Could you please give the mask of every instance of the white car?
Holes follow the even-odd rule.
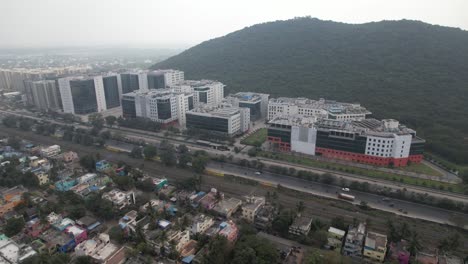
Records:
[[[349,188],[342,188],[342,191],[347,192],[351,191],[350,190]]]
[[[255,172],[255,175],[260,175],[261,173],[262,172],[259,171]]]

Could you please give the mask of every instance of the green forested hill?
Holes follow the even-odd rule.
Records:
[[[396,118],[416,129],[419,135],[428,140],[428,149],[458,163],[468,163],[468,32],[458,29],[431,25],[416,21],[386,21],[355,25],[325,21],[308,18],[300,18],[255,25],[212,40],[206,41],[179,54],[153,66],[153,68],[175,68],[184,70],[188,79],[206,78],[219,80],[226,84],[228,92],[243,91],[269,92],[272,96],[304,96],[316,99],[320,97],[351,102],[359,102],[371,110],[376,118]]]

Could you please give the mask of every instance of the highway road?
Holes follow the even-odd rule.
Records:
[[[349,193],[357,198],[352,204],[360,204],[362,201],[367,202],[368,206],[384,211],[391,212],[400,215],[426,220],[443,224],[447,224],[457,226],[461,223],[465,223],[464,228],[468,230],[468,215],[438,208],[419,204],[395,199],[388,201],[384,201],[385,196],[381,196],[363,192],[359,192],[351,189]],[[266,172],[260,174],[256,174],[256,170],[225,163],[218,163],[212,162],[208,165],[208,169],[234,175],[275,185],[280,184],[285,187],[319,196],[336,199],[339,192],[342,192],[341,187],[303,180],[298,178],[282,175]]]
[[[389,202],[384,202],[382,196],[350,190],[350,194],[356,196],[355,204],[365,201],[369,206],[377,209],[424,220],[451,225],[459,225],[464,222],[468,230],[468,215],[405,201],[397,200],[393,199]],[[308,181],[297,178],[265,172],[260,175],[255,175],[255,170],[225,163],[210,163],[208,168],[251,179],[267,182],[275,185],[280,184],[286,187],[313,194],[319,196],[337,199],[337,193],[341,191],[340,187]],[[313,172],[320,173],[328,172],[342,178],[364,182],[368,182],[395,189],[401,189],[405,188],[409,191],[429,194],[436,197],[446,197],[454,200],[466,202],[468,197],[461,195],[457,195],[438,191],[426,188],[422,188],[374,179],[319,169],[302,166],[294,164],[285,164],[281,162],[262,158],[261,161],[268,165],[274,164],[289,167],[293,167],[300,170],[309,170]],[[213,155],[233,155],[237,158],[252,159],[259,160],[256,158],[251,158],[246,155],[220,151],[215,150],[180,140],[169,139],[169,141],[175,144],[186,144],[191,150],[203,150],[208,151]],[[130,129],[125,129],[125,133],[128,138],[141,139],[149,143],[158,143],[163,139],[158,136],[152,136]],[[0,111],[0,113],[9,114],[12,112]],[[118,129],[109,129],[116,131],[123,131]],[[32,117],[36,120],[41,118]],[[24,116],[21,112],[17,114]],[[55,123],[62,124],[59,122],[55,121]]]

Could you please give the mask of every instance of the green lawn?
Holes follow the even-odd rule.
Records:
[[[257,153],[258,156],[262,156],[268,158],[280,160],[312,167],[334,170],[363,176],[376,178],[408,184],[431,188],[434,189],[450,191],[450,192],[463,193],[464,191],[463,185],[459,184],[452,184],[430,180],[417,178],[379,171],[345,165],[329,162],[315,160],[304,157],[296,156],[284,153],[275,153],[262,151]]]
[[[265,128],[261,128],[241,141],[242,144],[255,146],[259,146],[265,142],[267,137],[267,129]]]
[[[418,163],[420,164],[414,164],[408,165],[410,166],[395,168],[397,169],[405,171],[419,173],[434,176],[439,176],[437,177],[443,176],[440,172],[422,163]]]

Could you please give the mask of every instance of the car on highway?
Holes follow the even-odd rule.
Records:
[[[255,174],[256,175],[260,175],[263,174],[259,171],[256,171]]]
[[[386,197],[381,199],[383,200],[381,201],[388,202],[392,199]]]
[[[341,191],[348,192],[350,191],[350,189],[345,187],[341,189],[343,190]]]

